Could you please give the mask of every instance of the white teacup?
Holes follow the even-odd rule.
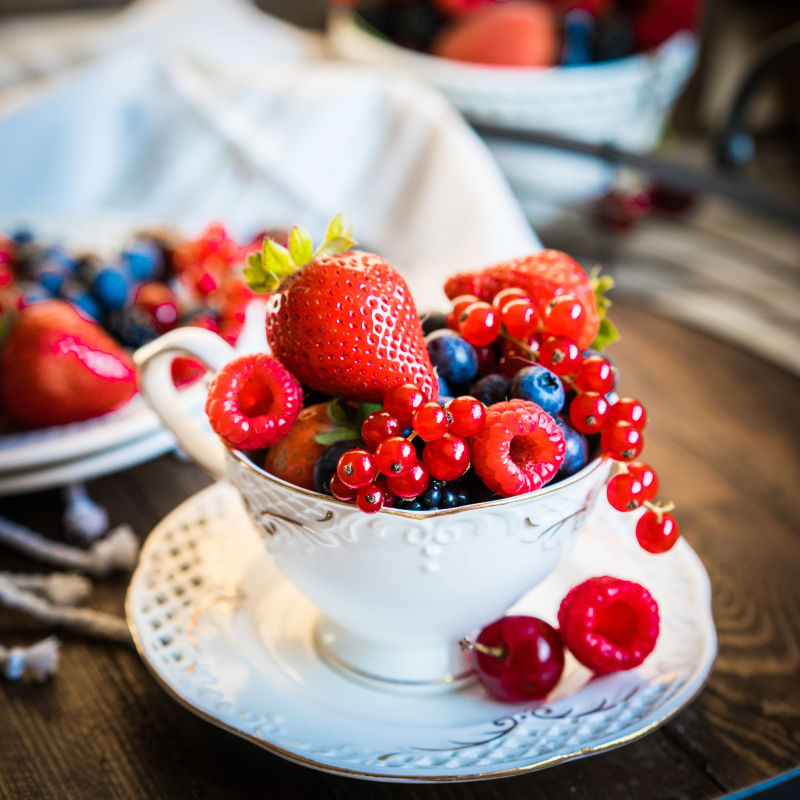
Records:
[[[269,474],[248,459],[200,430],[181,408],[170,375],[170,362],[177,354],[191,355],[217,370],[234,356],[234,351],[219,336],[199,328],[181,328],[162,336],[136,352],[143,393],[187,453],[217,478],[226,477],[240,491],[250,515],[278,568],[320,611],[314,636],[321,655],[331,664],[355,678],[390,689],[428,691],[457,686],[471,674],[457,641],[503,615],[519,598],[548,575],[565,552],[607,478],[611,462],[598,458],[572,477],[529,494],[454,509],[426,512],[387,509],[367,515],[352,505],[290,484]]]

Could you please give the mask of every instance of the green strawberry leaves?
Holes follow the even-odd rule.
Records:
[[[303,266],[311,261],[314,256],[312,239],[309,233],[304,229],[296,225],[291,228],[289,239],[289,254],[293,263],[299,267]]]
[[[340,441],[351,440],[358,438],[359,434],[352,429],[348,428],[340,428],[333,431],[322,432],[314,436],[314,441],[324,446],[330,445]]]
[[[352,247],[356,243],[352,236],[352,226],[345,227],[345,223],[342,215],[340,212],[329,224],[325,234],[325,238],[322,244],[317,250],[314,255],[315,258],[324,255],[335,255],[344,252]]]
[[[283,279],[296,270],[289,250],[268,237],[265,237],[261,252],[252,253],[248,255],[248,265],[243,272],[245,278],[252,289],[259,292],[269,292],[274,291]]]
[[[361,426],[368,415],[383,408],[381,404],[365,402],[357,404],[350,403],[340,397],[329,400],[327,407],[328,418],[338,426],[335,430],[319,433],[313,438],[317,443],[327,446],[336,442],[361,438]]]
[[[276,290],[285,278],[315,259],[325,255],[336,255],[349,249],[356,243],[352,236],[352,227],[346,226],[342,214],[338,214],[327,227],[323,243],[314,251],[311,235],[299,226],[293,226],[289,234],[288,249],[266,236],[261,251],[249,254],[243,274],[250,288],[257,292],[268,293]]]
[[[598,313],[600,320],[598,332],[590,347],[601,352],[610,344],[619,339],[619,334],[615,326],[607,317],[607,312],[612,304],[611,300],[606,297],[606,293],[614,287],[614,278],[608,275],[600,276],[601,267],[597,266],[591,270],[589,276],[594,292]]]

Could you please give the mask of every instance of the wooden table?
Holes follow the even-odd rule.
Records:
[[[59,676],[47,685],[0,683],[0,797],[18,800],[45,798],[215,798],[312,797],[427,798],[442,797],[616,799],[621,798],[711,798],[784,772],[800,764],[800,518],[796,501],[800,478],[797,380],[749,355],[634,306],[617,303],[613,314],[625,337],[611,351],[623,371],[623,391],[645,399],[650,415],[645,456],[661,474],[662,496],[676,499],[683,533],[706,563],[712,582],[720,651],[709,684],[695,702],[657,732],[621,749],[513,779],[474,784],[405,786],[362,782],[323,774],[288,763],[196,718],[163,693],[131,647],[103,643],[65,634]],[[92,483],[93,496],[108,507],[115,523],[128,521],[143,537],[174,506],[210,482],[199,469],[168,456]],[[61,502],[55,492],[0,499],[4,515],[55,537],[60,527]],[[121,614],[126,580],[119,577],[99,583],[92,604]],[[0,614],[0,642],[31,641],[40,635],[25,618]],[[37,570],[37,564],[0,548],[2,568]]]

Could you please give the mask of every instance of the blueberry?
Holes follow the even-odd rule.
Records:
[[[566,449],[565,459],[557,473],[556,480],[560,480],[577,472],[587,464],[589,456],[589,445],[586,437],[575,429],[561,416],[553,417],[564,434]]]
[[[440,507],[444,509],[456,507],[458,504],[458,495],[453,489],[447,488],[442,493],[442,497]]]
[[[35,280],[49,292],[55,295],[61,292],[65,281],[75,268],[75,263],[61,248],[53,247],[42,253],[41,257],[33,262],[31,271]]]
[[[507,399],[510,389],[510,382],[506,377],[499,374],[492,373],[484,376],[477,381],[470,387],[469,394],[488,406]]]
[[[139,347],[157,337],[158,333],[155,328],[153,318],[148,314],[138,307],[133,306],[109,313],[105,320],[105,326],[118,341],[127,346],[134,347]]]
[[[446,316],[443,312],[437,311],[431,311],[424,313],[421,317],[421,324],[424,335],[427,335],[436,330],[447,328]]]
[[[107,311],[121,310],[126,304],[131,284],[127,271],[118,266],[108,266],[99,270],[92,280],[91,289],[94,296]]]
[[[414,511],[423,510],[423,507],[419,499],[415,499],[410,502],[407,508]]]
[[[424,508],[431,509],[437,508],[441,502],[442,496],[441,489],[429,486],[428,488],[419,498]]]
[[[30,283],[19,287],[22,291],[20,302],[20,307],[25,307],[50,300],[54,296],[44,287],[35,283]]]
[[[511,383],[510,394],[512,398],[519,398],[531,401],[537,404],[545,411],[550,414],[556,414],[563,408],[565,400],[565,392],[560,379],[552,372],[540,364],[535,366],[525,367],[518,371]]]
[[[432,362],[437,371],[453,389],[453,384],[468,383],[474,379],[477,373],[478,363],[477,354],[474,347],[465,341],[461,336],[450,330],[437,330],[426,337],[427,348]]]
[[[122,253],[122,259],[134,280],[139,281],[155,280],[161,277],[164,269],[164,262],[162,250],[154,243],[146,240],[141,240]]]
[[[469,504],[469,495],[466,489],[460,488],[458,491],[457,498],[458,502],[457,503],[458,506],[463,506]]]
[[[326,494],[330,494],[330,482],[331,478],[335,472],[340,457],[343,453],[360,445],[359,440],[345,440],[328,445],[317,458],[313,470],[313,478],[316,489],[320,492]]]
[[[438,382],[438,397],[453,397],[452,391],[446,380],[441,376],[437,376]]]
[[[585,64],[592,61],[592,43],[594,24],[594,17],[588,12],[579,8],[568,11],[563,17],[563,35],[562,64],[567,65]]]
[[[82,284],[76,281],[64,281],[59,294],[62,298],[66,300],[76,307],[87,316],[96,321],[100,320],[103,315],[103,311],[101,307],[90,293],[86,289]]]
[[[12,240],[18,245],[24,245],[30,243],[34,237],[32,231],[28,228],[23,226],[16,229],[11,235]]]

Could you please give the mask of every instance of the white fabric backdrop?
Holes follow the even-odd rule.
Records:
[[[190,233],[218,218],[242,236],[266,225],[301,223],[317,234],[339,209],[353,222],[358,240],[383,254],[406,274],[420,306],[438,302],[443,277],[450,272],[536,249],[540,246],[486,147],[436,92],[405,77],[324,60],[322,38],[260,13],[242,0],[141,0],[125,11],[76,21],[33,20],[0,28],[0,221],[6,224],[67,214],[91,227],[93,215],[115,210],[143,219],[169,221]]]

